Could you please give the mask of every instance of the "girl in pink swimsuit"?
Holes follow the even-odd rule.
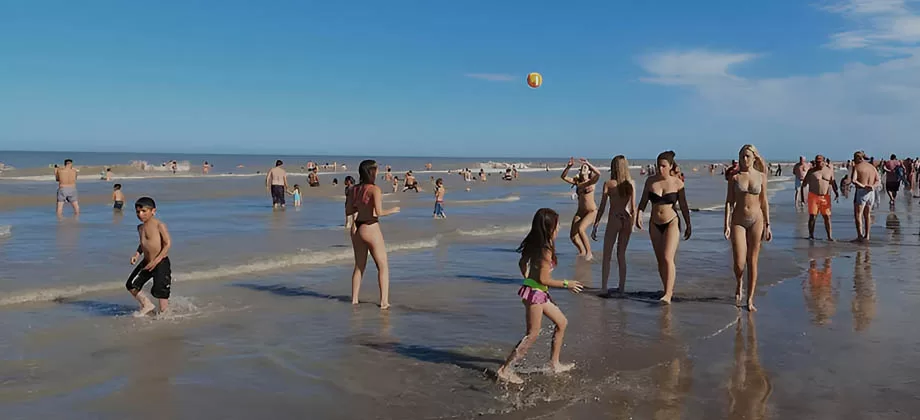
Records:
[[[511,352],[506,361],[497,371],[497,376],[501,380],[517,384],[523,383],[523,379],[513,372],[512,366],[525,355],[530,346],[535,342],[539,334],[542,316],[547,316],[555,325],[551,351],[550,370],[555,373],[565,372],[574,368],[574,363],[564,364],[559,361],[567,319],[549,295],[548,287],[566,288],[575,293],[581,292],[583,285],[577,281],[551,279],[551,272],[557,261],[554,245],[559,226],[558,221],[559,215],[553,209],[541,208],[534,216],[531,229],[517,250],[521,255],[519,265],[524,281],[518,292],[526,309],[526,334]]]

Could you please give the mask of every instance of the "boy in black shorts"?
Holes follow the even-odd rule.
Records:
[[[152,278],[153,282],[151,293],[159,302],[159,313],[165,313],[168,308],[168,300],[170,296],[171,270],[168,252],[171,245],[171,240],[166,225],[156,218],[156,206],[154,200],[149,197],[140,197],[135,204],[136,215],[142,223],[138,225],[139,245],[136,252],[131,259],[131,265],[136,264],[142,254],[144,259],[134,270],[126,283],[126,288],[140,304],[141,308],[134,316],[145,316],[156,308],[141,291],[145,283]]]

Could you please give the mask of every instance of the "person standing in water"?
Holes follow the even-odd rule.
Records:
[[[288,189],[287,173],[283,168],[283,162],[280,160],[276,160],[275,167],[268,172],[266,176],[266,186],[269,188],[272,199],[272,204],[275,209],[285,207],[285,194]]]
[[[444,197],[446,192],[444,187],[442,178],[438,178],[435,183],[435,197],[436,201],[434,207],[434,218],[446,219],[446,215],[444,212],[443,203],[444,205]]]
[[[608,283],[611,267],[611,262],[614,246],[616,247],[619,281],[616,292],[621,294],[625,292],[625,284],[627,267],[626,262],[626,251],[635,221],[636,214],[635,185],[629,171],[629,164],[624,155],[618,155],[611,160],[610,179],[603,185],[603,194],[591,236],[593,240],[597,240],[597,230],[609,199],[610,209],[604,238],[602,266],[602,290],[604,294],[609,294]]]
[[[559,228],[559,216],[553,209],[541,208],[534,215],[531,229],[516,251],[522,254],[519,263],[519,269],[525,279],[518,292],[525,307],[526,331],[524,336],[510,353],[505,362],[497,371],[497,378],[515,384],[522,384],[524,380],[513,371],[513,365],[523,357],[540,334],[542,316],[549,318],[555,325],[551,347],[550,368],[555,374],[574,369],[575,363],[562,364],[559,359],[567,323],[566,317],[552,299],[548,291],[549,287],[565,288],[574,293],[580,293],[584,287],[579,281],[553,280],[551,273],[557,262],[555,250],[555,241]]]
[[[55,172],[55,178],[59,185],[56,196],[56,213],[58,217],[62,216],[64,203],[69,203],[72,207],[75,215],[79,215],[80,211],[76,184],[78,173],[73,167],[73,161],[67,158],[64,162],[64,168],[56,167]]]
[[[871,212],[874,205],[878,200],[876,190],[880,183],[880,178],[878,172],[873,165],[867,162],[865,153],[861,151],[857,151],[854,155],[854,166],[852,172],[852,184],[855,188],[854,193],[854,217],[857,233],[856,242],[868,242],[870,238],[871,216]]]
[[[834,241],[832,234],[831,217],[831,210],[832,204],[830,196],[830,190],[833,190],[835,197],[835,201],[839,198],[839,194],[836,182],[835,182],[833,169],[827,166],[824,156],[818,154],[815,159],[815,166],[810,169],[806,174],[805,181],[800,187],[802,204],[805,204],[805,188],[808,187],[808,202],[807,206],[809,215],[808,227],[809,233],[808,239],[814,240],[814,231],[817,215],[821,214],[823,218],[828,241]]]
[[[352,279],[352,304],[357,305],[359,301],[359,292],[369,252],[377,267],[380,292],[380,308],[384,310],[390,308],[389,297],[389,270],[386,249],[378,218],[400,212],[400,207],[384,210],[382,206],[382,194],[380,190],[375,184],[378,168],[375,160],[363,160],[359,166],[359,178],[360,184],[351,188],[346,198],[345,209],[345,216],[354,215],[354,227],[351,232],[351,238],[354,250],[355,264]]]
[[[811,165],[806,161],[804,156],[799,156],[799,162],[794,165],[793,168],[795,195],[794,201],[797,208],[798,208],[800,201],[804,203],[805,197],[801,195],[805,192],[802,186],[806,175],[811,168]]]
[[[600,174],[598,170],[584,158],[580,159],[582,165],[577,175],[571,178],[567,176],[570,170],[575,164],[574,158],[571,158],[560,176],[562,180],[572,185],[576,190],[578,207],[571,223],[570,238],[577,249],[579,255],[590,261],[593,257],[590,246],[589,237],[585,231],[594,218],[597,211],[597,206],[594,197],[595,184],[599,181]]]
[[[674,207],[675,203],[679,204],[680,210],[686,224],[684,239],[688,240],[691,236],[692,230],[690,218],[690,213],[685,194],[684,183],[676,175],[675,152],[667,151],[660,154],[657,158],[657,174],[647,178],[638,207],[640,212],[644,212],[647,204],[652,203],[649,234],[652,245],[658,264],[658,269],[664,289],[664,295],[659,299],[666,304],[671,302],[676,276],[675,259],[680,237],[679,217]],[[636,220],[636,227],[641,230],[642,217],[637,215]]]
[[[748,276],[747,287],[747,307],[749,311],[756,311],[754,304],[754,297],[758,274],[759,254],[762,240],[770,241],[772,237],[770,226],[769,206],[767,196],[767,164],[754,146],[749,144],[743,146],[739,152],[739,170],[729,179],[725,204],[724,233],[725,238],[731,241],[733,260],[733,272],[736,280],[735,297],[736,306],[741,307],[742,297],[742,278],[746,268]]]

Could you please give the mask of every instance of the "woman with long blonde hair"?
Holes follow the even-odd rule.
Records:
[[[754,304],[754,296],[758,274],[759,254],[762,240],[770,241],[772,237],[770,226],[769,206],[767,196],[767,177],[766,172],[767,164],[754,145],[746,144],[739,150],[739,170],[728,179],[724,221],[724,237],[731,241],[733,256],[733,270],[736,282],[735,295],[736,305],[742,307],[742,277],[746,268],[748,273],[747,290],[747,307],[749,311],[756,311]]]
[[[608,284],[611,267],[611,261],[614,247],[616,245],[619,280],[617,293],[625,292],[626,269],[626,251],[635,221],[636,213],[635,184],[629,172],[629,164],[625,156],[619,154],[611,160],[610,179],[604,183],[600,206],[595,219],[591,238],[596,241],[598,225],[603,217],[605,208],[609,199],[610,209],[604,237],[602,268],[602,292],[609,295]]]

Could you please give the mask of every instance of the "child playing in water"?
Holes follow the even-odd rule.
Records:
[[[443,206],[445,191],[442,178],[438,178],[435,183],[435,197],[436,201],[434,207],[434,218],[446,219],[446,215],[444,212]]]
[[[113,201],[113,208],[117,211],[121,211],[123,207],[125,198],[121,190],[123,186],[120,184],[115,184],[113,187],[113,193],[112,197]]]
[[[350,189],[355,185],[355,181],[353,177],[349,175],[345,177],[344,182],[344,190],[347,201],[347,199]],[[353,224],[354,216],[353,214],[347,214],[345,222],[345,228],[350,230]]]
[[[126,287],[142,307],[134,316],[145,316],[156,308],[142,292],[143,285],[152,278],[154,283],[151,289],[151,295],[159,300],[159,313],[167,312],[170,294],[171,274],[171,268],[168,253],[171,246],[171,240],[166,225],[156,218],[156,206],[154,200],[149,197],[140,197],[135,204],[136,214],[141,223],[137,228],[139,236],[139,245],[136,252],[131,259],[131,265],[136,264],[143,254],[143,259],[132,272],[126,283]]]
[[[301,192],[299,186],[299,184],[294,184],[293,189],[290,193],[293,197],[295,207],[299,207],[302,205],[302,201]]]
[[[399,180],[397,175],[396,177],[395,175],[391,178],[393,179],[392,186],[392,192],[395,193],[398,191],[399,184]]]
[[[512,351],[505,362],[497,371],[498,379],[516,384],[522,384],[524,380],[512,371],[513,364],[522,358],[539,335],[542,315],[546,315],[555,325],[551,351],[550,368],[553,373],[559,373],[574,369],[574,363],[564,364],[559,361],[567,320],[565,316],[554,302],[548,292],[548,287],[565,288],[575,293],[581,293],[583,286],[579,281],[555,280],[551,279],[551,272],[557,261],[554,244],[559,228],[559,214],[550,208],[541,208],[535,214],[532,223],[532,228],[517,250],[521,255],[519,266],[522,275],[525,279],[518,292],[526,309],[526,320],[527,330],[525,335]]]

